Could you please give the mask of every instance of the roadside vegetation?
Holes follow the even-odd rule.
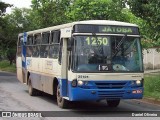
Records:
[[[150,98],[154,98],[156,100],[160,99],[160,73],[156,73],[158,74],[149,74],[145,75],[144,86],[144,97]]]
[[[16,65],[15,64],[11,64],[10,66],[10,62],[6,60],[2,60],[4,61],[0,61],[0,70],[2,71],[15,72],[16,72]]]

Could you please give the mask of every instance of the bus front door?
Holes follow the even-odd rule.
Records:
[[[62,50],[61,54],[62,52],[61,59],[61,73],[60,88],[60,93],[62,97],[67,97],[68,93],[67,95],[68,91],[68,88],[67,90],[68,84],[67,86],[68,82],[68,62],[67,47],[67,39],[65,38],[64,37],[61,41],[61,52]]]

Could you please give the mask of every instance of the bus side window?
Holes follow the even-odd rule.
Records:
[[[50,40],[51,44],[52,44],[61,42],[60,41],[60,31],[58,30],[56,31],[52,31],[51,34],[52,34],[51,41]]]
[[[35,36],[34,34],[33,45],[33,52],[32,56],[34,57],[38,57],[39,55],[40,48],[41,38],[41,34],[36,34]]]
[[[29,35],[27,38],[26,51],[26,55],[27,57],[31,57],[32,55],[33,49],[32,45],[33,47],[33,35]]]
[[[59,50],[60,38],[60,31],[58,30],[56,31],[52,31],[51,34],[50,46],[49,53],[49,57],[52,58],[57,59],[58,57]]]
[[[23,43],[22,39],[23,41],[22,37],[23,39],[22,35],[20,38],[19,36],[18,42],[17,55],[18,56],[20,57],[21,55],[21,50],[22,50],[21,46]]]
[[[49,49],[49,44],[50,36],[50,32],[44,32],[46,33],[42,33],[42,40],[40,48],[40,57],[43,58],[47,58]]]

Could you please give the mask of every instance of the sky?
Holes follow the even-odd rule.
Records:
[[[12,8],[16,7],[21,8],[23,7],[30,8],[31,2],[31,0],[0,0],[1,1],[5,2],[6,3],[12,4],[15,6],[13,7]],[[6,11],[6,13],[11,13],[11,8],[7,8]]]

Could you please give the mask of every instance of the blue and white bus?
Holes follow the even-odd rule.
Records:
[[[142,49],[141,46],[139,29],[137,25],[123,22],[116,21],[100,20],[91,20],[87,21],[80,21],[56,26],[40,29],[19,34],[18,38],[17,49],[17,78],[23,83],[27,84],[29,88],[29,93],[31,96],[36,95],[41,91],[48,93],[57,97],[58,106],[62,108],[66,108],[68,104],[68,101],[91,101],[106,100],[108,105],[112,107],[117,107],[122,99],[142,99],[143,95],[143,83],[144,79],[143,74]]]

